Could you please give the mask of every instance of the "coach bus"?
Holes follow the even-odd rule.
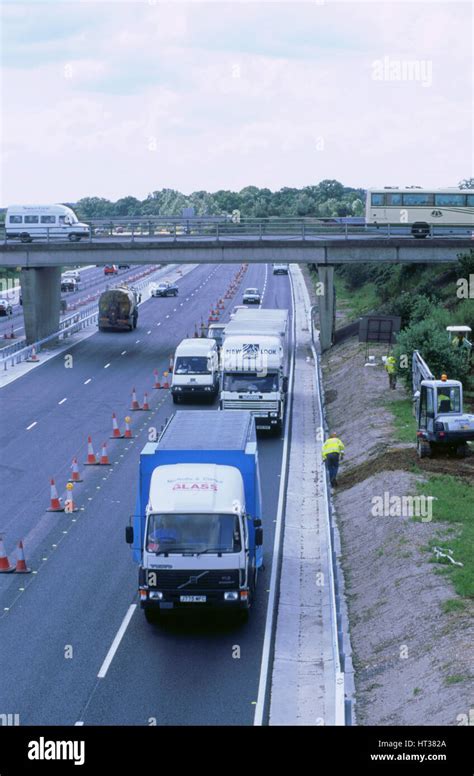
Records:
[[[368,189],[366,197],[366,225],[405,227],[404,231],[409,230],[414,237],[424,238],[431,232],[456,234],[470,232],[474,229],[474,189],[447,188],[443,189],[427,189],[415,187],[399,188],[391,187],[376,189]]]

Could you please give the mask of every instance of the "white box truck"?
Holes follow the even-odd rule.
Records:
[[[261,311],[255,311],[255,315],[240,319],[235,318],[226,326],[224,340],[221,352],[221,375],[220,406],[221,410],[249,410],[254,417],[257,429],[280,433],[283,425],[288,385],[288,311],[277,311],[279,315],[258,315]]]
[[[183,399],[207,399],[211,404],[219,393],[219,358],[217,344],[215,340],[207,338],[188,338],[182,340],[175,351],[171,388],[171,392],[175,405]]]

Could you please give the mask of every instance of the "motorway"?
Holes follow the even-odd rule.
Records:
[[[129,333],[96,333],[71,348],[72,369],[62,353],[2,389],[1,458],[3,514],[0,527],[11,560],[16,541],[22,537],[32,575],[0,574],[0,633],[2,674],[0,712],[20,715],[20,724],[243,725],[253,724],[261,665],[283,442],[280,438],[262,438],[259,442],[263,499],[265,570],[261,575],[255,604],[247,625],[182,613],[159,626],[149,626],[137,604],[137,570],[124,539],[124,529],[135,505],[139,455],[151,426],[159,429],[174,410],[168,390],[152,390],[154,368],[162,374],[177,343],[207,316],[210,306],[223,295],[238,266],[200,265],[178,281],[179,298],[150,299],[141,305],[138,329]],[[273,275],[266,265],[249,266],[240,285],[264,288],[263,307],[292,308],[288,277]],[[77,454],[84,481],[74,487],[74,500],[81,510],[73,514],[49,513],[49,478],[53,476],[63,497],[72,459]],[[134,440],[110,440],[112,412],[116,412],[122,431],[133,385],[141,403],[145,389],[149,393],[151,412],[131,412]],[[87,435],[91,433],[96,453],[107,438],[111,466],[84,467]],[[225,321],[233,304],[241,304],[241,292],[226,302]],[[180,409],[192,411],[196,405],[181,405]],[[116,636],[124,633],[117,647]]]
[[[66,317],[81,305],[89,302],[96,298],[106,288],[123,282],[128,283],[135,275],[144,271],[142,267],[131,266],[130,269],[119,270],[118,274],[105,276],[103,267],[90,266],[80,268],[81,280],[77,291],[61,293],[61,298],[67,302],[68,308],[61,318]],[[5,334],[10,335],[12,327],[16,338],[24,338],[24,328],[23,309],[18,300],[18,290],[12,289],[6,292],[0,292],[0,297],[9,300],[12,307],[12,315],[0,317],[0,349],[4,346],[11,344],[12,340],[3,338]]]

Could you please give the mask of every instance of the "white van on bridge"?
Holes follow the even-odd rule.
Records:
[[[30,242],[36,238],[66,238],[72,241],[77,241],[84,237],[89,237],[90,230],[88,225],[80,222],[72,209],[63,205],[57,204],[55,205],[26,205],[10,206],[7,210],[5,221],[5,231],[7,239],[19,239],[23,242]]]

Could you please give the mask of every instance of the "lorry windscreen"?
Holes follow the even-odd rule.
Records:
[[[234,392],[258,392],[265,393],[278,391],[278,373],[262,375],[248,372],[249,373],[225,373],[223,379],[223,390]]]
[[[181,375],[188,374],[210,374],[209,364],[207,357],[191,356],[183,356],[177,358],[174,370],[175,374]]]
[[[234,514],[208,513],[175,513],[171,514],[153,514],[149,516],[147,536],[147,551],[156,553],[207,552],[240,552],[242,544],[238,516]]]

